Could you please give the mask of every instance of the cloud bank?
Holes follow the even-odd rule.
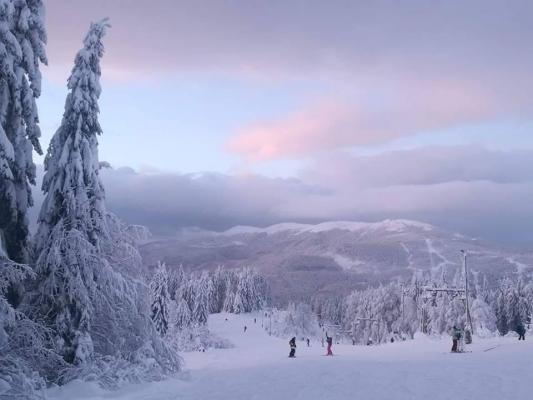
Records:
[[[323,158],[306,170],[296,179],[274,179],[256,175],[190,174],[139,173],[127,168],[102,170],[109,208],[128,222],[147,225],[157,234],[173,234],[186,227],[198,227],[211,230],[224,230],[236,225],[249,225],[264,226],[285,221],[316,222],[331,220],[350,220],[373,221],[388,218],[408,218],[422,220],[454,231],[504,242],[525,242],[533,239],[530,223],[533,217],[533,151],[491,151],[477,147],[428,147],[415,150],[392,152],[370,157],[358,157],[345,153]]]

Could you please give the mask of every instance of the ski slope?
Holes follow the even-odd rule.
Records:
[[[209,328],[219,336],[229,339],[236,347],[229,349],[209,350],[182,354],[186,363],[184,372],[178,377],[159,382],[127,386],[115,392],[104,391],[94,384],[74,382],[64,387],[47,390],[49,398],[55,400],[157,400],[192,399],[270,400],[277,399],[306,400],[340,399],[427,400],[461,400],[530,398],[533,388],[532,338],[526,337],[526,342],[519,342],[514,338],[477,339],[468,349],[471,353],[449,354],[450,344],[449,338],[434,340],[422,336],[410,341],[374,346],[333,345],[334,357],[324,357],[325,351],[319,342],[312,342],[310,347],[299,341],[295,360],[288,358],[288,340],[271,337],[261,327],[261,316],[254,325],[252,315],[219,314],[210,316]],[[249,328],[244,332],[245,325]]]

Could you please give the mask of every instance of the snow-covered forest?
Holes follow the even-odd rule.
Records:
[[[469,329],[467,318],[466,300],[462,284],[462,277],[459,273],[452,282],[415,279],[408,283],[392,282],[387,284],[354,291],[347,296],[325,296],[317,293],[308,303],[290,303],[284,310],[268,309],[269,326],[264,328],[280,338],[290,336],[320,338],[327,332],[337,340],[352,344],[364,345],[385,343],[391,341],[413,339],[417,332],[432,336],[448,336],[454,326],[464,329]],[[533,310],[533,283],[523,277],[509,278],[490,284],[478,275],[472,275],[474,284],[469,292],[469,306],[473,332],[479,337],[503,336],[515,332],[522,326],[526,329],[531,328],[531,317]]]
[[[264,279],[250,268],[245,268],[238,270],[226,270],[220,267],[212,273],[205,272],[198,274],[186,274],[182,266],[170,273],[165,264],[159,263],[150,281],[150,293],[151,317],[157,330],[161,336],[175,351],[188,351],[228,345],[211,336],[207,328],[207,322],[209,314],[224,312],[238,314],[261,310],[268,304],[269,294],[269,289]]]
[[[332,327],[339,337],[351,340],[358,344],[379,343],[400,339],[412,338],[416,332],[432,335],[449,335],[454,325],[463,328],[468,327],[465,295],[461,285],[462,279],[459,274],[452,284],[442,281],[437,282],[429,280],[415,279],[408,284],[393,283],[363,290],[356,290],[346,297],[316,297],[313,303],[313,307],[321,322]],[[474,283],[469,293],[471,323],[474,333],[479,336],[503,335],[516,330],[521,325],[529,329],[533,308],[533,283],[523,277],[507,278],[491,284],[479,275],[473,275]]]

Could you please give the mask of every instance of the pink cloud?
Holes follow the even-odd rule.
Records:
[[[327,100],[314,104],[283,119],[274,121],[262,121],[244,127],[226,143],[228,150],[244,157],[252,162],[288,157],[297,157],[337,148],[373,145],[430,130],[441,129],[462,123],[474,121],[492,116],[496,111],[495,102],[483,90],[470,84],[445,80],[429,81],[417,81],[413,80],[387,88],[386,93],[378,104],[369,104],[365,99],[373,96],[381,88],[373,87],[362,88],[357,100],[349,99]]]

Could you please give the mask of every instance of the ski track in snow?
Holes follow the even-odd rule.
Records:
[[[516,260],[514,257],[507,257],[507,261],[511,264],[515,266],[519,274],[525,272],[529,267],[529,266]]]
[[[472,353],[458,354],[448,353],[451,343],[450,338],[434,339],[420,336],[413,340],[378,346],[333,345],[334,357],[322,357],[326,350],[315,340],[309,349],[299,340],[296,359],[288,359],[288,340],[268,336],[261,326],[261,315],[254,324],[252,315],[219,314],[211,316],[209,323],[213,332],[232,341],[236,347],[231,349],[209,350],[204,353],[194,352],[183,354],[186,364],[185,371],[178,377],[159,382],[128,385],[115,392],[104,391],[92,383],[73,382],[63,387],[48,390],[49,400],[206,400],[217,399],[240,400],[321,400],[325,399],[404,400],[477,400],[501,400],[519,398],[528,399],[533,389],[533,363],[529,360],[533,345],[532,341],[519,342],[514,338],[475,339],[474,344],[467,347]],[[247,333],[242,332],[245,324],[248,328]]]
[[[448,265],[454,265],[456,264],[450,261],[440,252],[435,248],[431,239],[427,238],[426,243],[428,252],[431,262],[431,270],[434,272],[439,272],[440,270]],[[441,259],[435,266],[434,257]]]
[[[413,259],[413,255],[405,243],[401,242],[400,244],[407,256],[407,260],[408,264],[406,268],[413,271],[419,271],[422,269],[416,267],[414,264]]]

